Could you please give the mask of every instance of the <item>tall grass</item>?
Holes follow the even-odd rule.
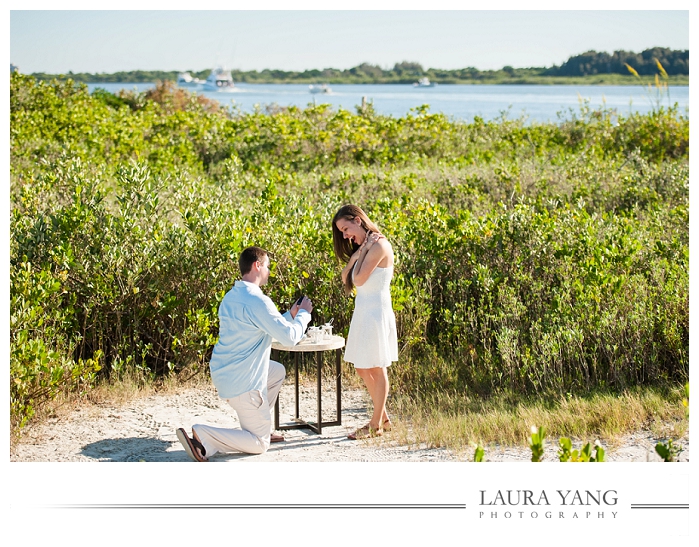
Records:
[[[679,403],[681,396],[680,389],[635,388],[620,393],[596,392],[586,396],[569,395],[554,399],[537,397],[499,396],[484,399],[465,394],[438,394],[420,401],[400,396],[391,403],[394,413],[401,418],[390,439],[398,443],[447,448],[456,452],[470,451],[473,445],[527,446],[531,426],[543,427],[548,438],[570,437],[581,440],[600,439],[613,448],[625,433],[642,429],[649,430],[659,437],[671,434],[681,438],[688,429],[688,422]]]

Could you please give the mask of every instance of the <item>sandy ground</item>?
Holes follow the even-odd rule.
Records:
[[[213,387],[198,387],[180,391],[146,396],[119,407],[108,404],[82,406],[24,431],[20,440],[11,450],[11,461],[34,462],[80,461],[84,462],[125,461],[167,462],[190,461],[174,434],[177,427],[183,427],[189,432],[194,423],[204,423],[226,427],[238,427],[238,422],[232,409],[218,398]],[[307,429],[283,431],[286,442],[272,444],[270,450],[263,455],[231,454],[218,454],[211,458],[211,462],[237,462],[282,461],[289,462],[364,461],[417,462],[469,460],[473,454],[460,455],[445,449],[399,445],[397,433],[387,433],[381,438],[358,441],[346,439],[347,434],[368,422],[366,394],[362,391],[344,390],[342,397],[342,425],[323,428],[321,436]],[[608,461],[639,462],[660,461],[654,450],[657,439],[649,432],[639,432],[625,437],[606,449]],[[529,461],[531,453],[528,447],[509,447],[487,446],[486,461]],[[294,394],[293,386],[286,382],[280,394],[280,423],[292,423]],[[316,413],[315,387],[302,388],[300,400],[301,417],[312,421]],[[329,385],[323,396],[323,420],[335,421],[335,401],[333,388]],[[556,447],[549,441],[543,461],[557,461]],[[684,448],[679,461],[689,461],[689,442],[687,436],[678,443]]]

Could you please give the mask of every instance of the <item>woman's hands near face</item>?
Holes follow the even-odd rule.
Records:
[[[381,234],[382,233],[376,232],[367,232],[367,236],[361,246],[366,246],[367,250],[375,243],[381,239],[386,237]]]
[[[367,231],[366,235],[363,241],[358,248],[352,255],[348,263],[347,268],[351,268],[359,259],[363,252],[365,255],[371,247],[375,243],[381,239],[385,239],[384,235],[378,232]]]

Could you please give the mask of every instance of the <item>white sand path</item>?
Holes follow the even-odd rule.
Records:
[[[133,400],[121,406],[110,404],[85,404],[23,431],[20,441],[11,449],[11,461],[34,462],[56,462],[73,461],[92,462],[107,461],[124,462],[129,461],[168,462],[189,461],[175,434],[177,427],[183,427],[189,432],[194,423],[204,423],[225,427],[238,427],[238,422],[232,409],[218,398],[213,387],[197,387],[174,392],[154,394]],[[211,462],[339,462],[348,461],[387,462],[421,462],[470,460],[473,454],[456,454],[446,449],[399,445],[397,433],[387,433],[381,438],[358,441],[346,439],[347,434],[368,422],[366,395],[362,390],[343,390],[342,426],[323,427],[322,436],[307,429],[284,431],[285,442],[272,444],[270,450],[263,455],[231,454],[216,454]],[[639,432],[624,437],[607,449],[607,460],[629,462],[661,461],[653,449],[658,440],[649,432]],[[527,446],[507,447],[487,446],[486,461],[528,461],[532,454]],[[300,405],[302,417],[313,421],[316,410],[315,387],[302,387]],[[281,423],[290,423],[293,411],[293,386],[286,382],[281,391]],[[335,420],[334,391],[328,386],[323,395],[324,420]],[[683,449],[679,460],[689,461],[689,442],[686,434],[678,443]],[[544,461],[557,461],[557,449],[553,442],[548,442]]]

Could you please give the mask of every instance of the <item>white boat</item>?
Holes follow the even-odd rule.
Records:
[[[234,88],[234,84],[230,70],[226,70],[222,67],[218,67],[213,70],[204,83],[203,89],[206,91],[232,91]]]
[[[419,82],[414,83],[413,86],[418,87],[434,87],[438,85],[438,84],[431,82],[430,81],[427,77],[422,77],[417,81]]]
[[[309,92],[313,94],[328,94],[332,91],[330,87],[326,84],[319,85],[315,85],[311,84],[313,85],[309,85]]]
[[[193,78],[189,72],[182,72],[178,74],[177,85],[181,87],[195,87],[204,83],[204,81],[197,78]]]

